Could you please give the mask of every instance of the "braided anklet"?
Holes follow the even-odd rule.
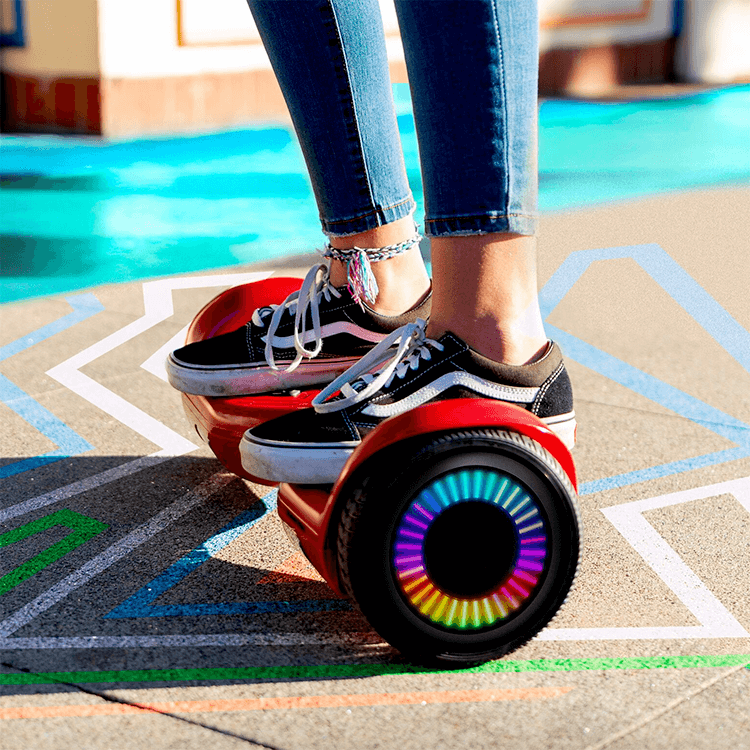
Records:
[[[421,241],[422,235],[418,232],[418,227],[415,223],[415,234],[410,238],[398,244],[375,248],[364,248],[336,249],[328,242],[322,252],[324,257],[332,258],[346,264],[348,288],[354,299],[362,306],[364,299],[371,304],[375,302],[378,292],[378,286],[369,264],[391,258],[405,252]]]

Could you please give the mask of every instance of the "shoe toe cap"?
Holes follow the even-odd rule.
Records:
[[[204,367],[243,364],[247,364],[249,360],[249,351],[243,328],[233,332],[191,343],[173,351],[170,358],[177,364],[192,367]]]

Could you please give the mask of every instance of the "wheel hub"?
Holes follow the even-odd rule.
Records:
[[[391,559],[397,585],[410,607],[431,622],[451,630],[479,629],[493,626],[519,610],[539,586],[544,572],[548,546],[546,524],[535,499],[520,483],[499,471],[477,468],[461,468],[435,479],[418,492],[399,519],[392,547]]]

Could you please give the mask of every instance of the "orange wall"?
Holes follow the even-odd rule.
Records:
[[[99,75],[98,15],[98,0],[26,0],[23,4],[24,48],[3,48],[0,52],[3,70],[7,72],[41,76],[95,76]]]

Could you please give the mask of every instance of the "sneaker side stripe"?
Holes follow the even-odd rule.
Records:
[[[442,393],[450,388],[458,386],[470,389],[482,396],[509,402],[524,404],[529,404],[533,402],[539,391],[539,387],[513,387],[496,384],[466,372],[455,371],[446,374],[401,400],[390,404],[380,404],[372,403],[362,410],[362,415],[384,418],[403,413],[437,397]]]
[[[373,343],[377,343],[384,339],[387,334],[371,331],[349,321],[338,321],[321,326],[321,338],[324,339],[338,334],[347,333],[365,341]],[[287,349],[294,348],[294,336],[274,336],[273,343],[274,348],[283,349]],[[302,340],[305,345],[316,338],[314,331],[306,331]],[[263,336],[262,340],[267,342],[267,336]]]
[[[575,411],[553,417],[542,418],[542,420],[562,441],[569,450],[574,450],[576,439],[577,422],[575,418]]]

